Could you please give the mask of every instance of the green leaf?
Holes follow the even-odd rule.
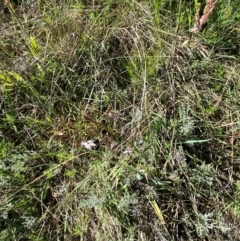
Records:
[[[181,144],[191,144],[202,143],[211,141],[213,139],[207,139],[205,140],[188,140],[184,142],[179,143]]]

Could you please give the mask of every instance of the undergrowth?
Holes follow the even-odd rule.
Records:
[[[166,1],[162,0],[144,1],[87,1],[50,1],[38,0],[1,4],[0,71],[0,224],[0,240],[30,240],[34,241],[61,240],[103,241],[108,240],[239,240],[240,221],[239,147],[240,113],[239,107],[240,69],[239,58],[240,14],[237,1],[219,1],[202,33],[194,34],[189,31],[193,24],[198,1]]]

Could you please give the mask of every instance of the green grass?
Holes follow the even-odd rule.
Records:
[[[51,240],[88,241],[123,240],[127,241],[140,240],[237,240],[240,234],[239,203],[239,113],[240,63],[239,39],[240,31],[239,26],[240,13],[237,0],[219,1],[203,31],[195,36],[188,31],[193,25],[197,2],[156,0],[152,1],[63,1],[59,2],[39,0],[32,5],[26,1],[19,6],[14,6],[15,12],[6,10],[1,19],[0,59],[0,240],[19,240],[43,241]]]

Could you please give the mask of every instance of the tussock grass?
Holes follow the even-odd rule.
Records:
[[[198,240],[237,240],[239,236],[239,76],[239,31],[238,22],[240,14],[236,7],[237,1],[219,1],[202,32],[197,35],[188,31],[193,25],[197,4],[186,1],[60,1],[39,1],[34,2],[28,1],[13,6],[14,11],[8,8],[3,9],[4,14],[1,20],[0,57],[0,129],[0,179],[1,193],[0,240]]]

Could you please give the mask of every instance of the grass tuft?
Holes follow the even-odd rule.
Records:
[[[198,1],[127,1],[39,1],[5,1],[5,5],[1,3],[0,77],[0,240],[30,240],[34,241],[57,240],[86,241],[129,240],[237,240],[239,236],[239,115],[239,29],[238,24],[240,16],[236,1],[218,1],[201,32],[193,34],[189,30],[194,24]]]

